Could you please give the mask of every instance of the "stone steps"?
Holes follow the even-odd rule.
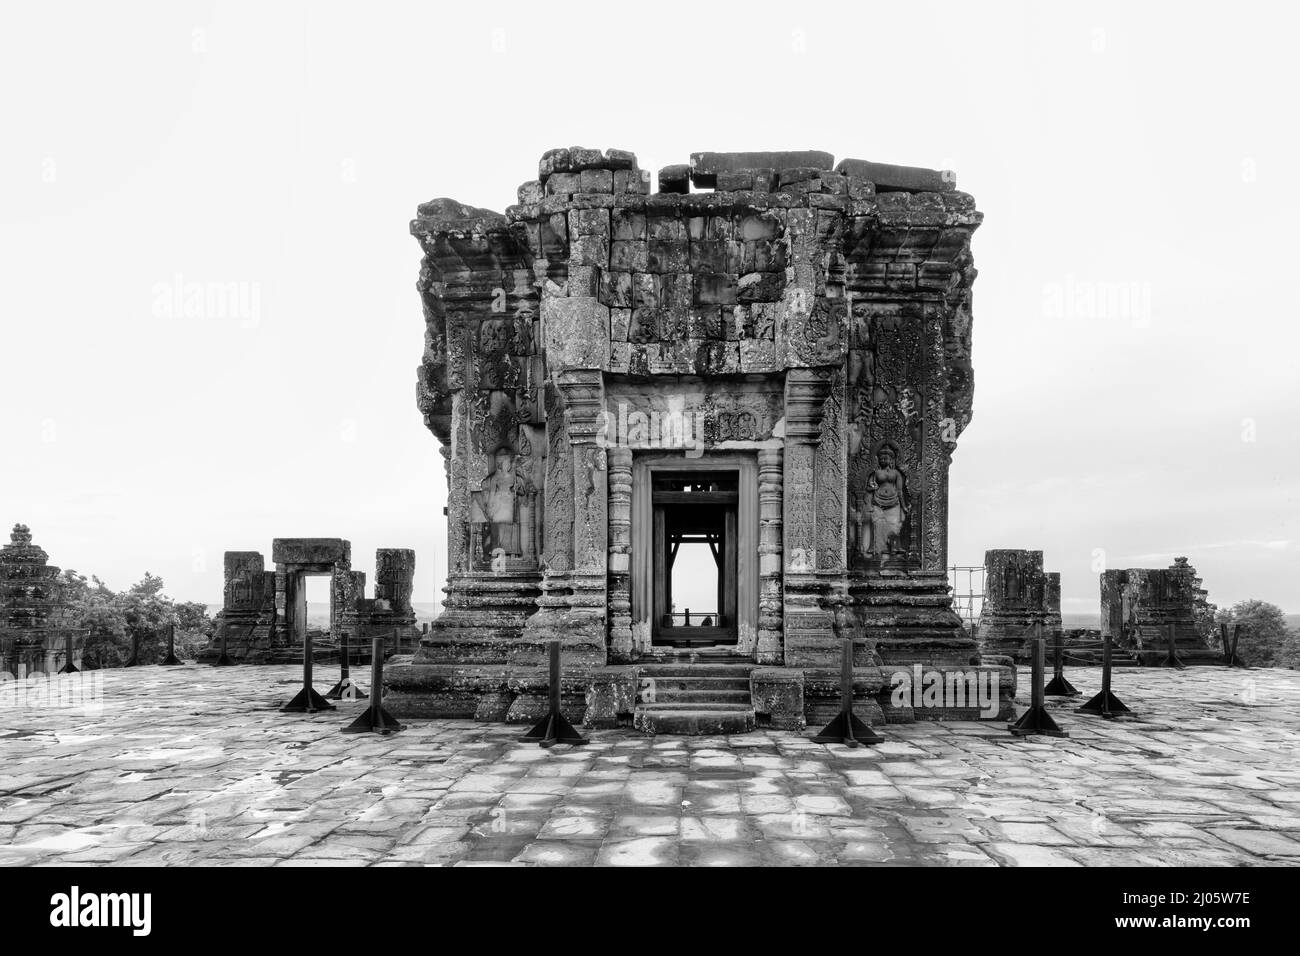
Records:
[[[731,734],[748,733],[756,726],[753,709],[705,710],[683,708],[659,710],[639,707],[634,715],[633,725],[636,730],[646,734],[699,735]]]
[[[642,665],[640,676],[643,682],[653,680],[654,700],[639,703],[634,713],[633,726],[640,732],[652,734],[703,735],[745,733],[754,730],[755,720],[750,688],[750,675],[754,666],[752,661],[733,659],[695,663],[676,661]]]

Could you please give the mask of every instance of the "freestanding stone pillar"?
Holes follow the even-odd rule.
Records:
[[[1049,646],[1062,625],[1060,606],[1060,574],[1043,570],[1043,552],[1022,550],[990,550],[985,553],[985,596],[979,620],[979,635],[982,651],[987,654],[1011,657],[1018,664],[1030,663],[1032,657],[1032,642],[1036,626],[1040,626]]]

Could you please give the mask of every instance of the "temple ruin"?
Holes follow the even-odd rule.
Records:
[[[14,524],[9,543],[0,548],[0,670],[13,675],[38,672],[53,673],[66,662],[66,651],[69,635],[77,645],[79,635],[72,627],[72,609],[67,605],[59,567],[48,564],[48,554],[34,543],[30,529],[25,524]]]
[[[1102,629],[1116,638],[1117,646],[1144,664],[1159,664],[1168,657],[1169,628],[1173,628],[1175,648],[1179,659],[1185,664],[1223,664],[1224,660],[1222,649],[1209,646],[1202,630],[1208,625],[1211,613],[1201,581],[1186,557],[1178,557],[1168,568],[1108,570],[1100,575]]]
[[[973,715],[973,710],[899,704],[890,694],[891,672],[914,665],[948,674],[995,671],[1008,712],[1015,671],[978,662],[978,648],[952,608],[947,578],[948,468],[971,411],[971,236],[983,217],[949,172],[833,158],[825,152],[701,153],[659,172],[657,193],[631,152],[572,148],[548,151],[505,215],[443,198],[422,204],[410,229],[424,251],[418,283],[426,331],[417,402],[444,455],[448,485],[448,576],[444,609],[410,665],[389,668],[387,705],[397,714],[528,721],[545,707],[544,645],[563,642],[565,707],[589,725],[689,732],[801,726],[835,708],[841,638],[852,637],[862,712],[891,720]],[[673,598],[674,561],[684,545],[708,546],[718,577],[707,614],[685,617]]]
[[[216,659],[224,648],[230,659],[250,663],[298,660],[308,632],[307,576],[329,577],[330,611],[329,643],[336,646],[345,639],[354,647],[367,646],[371,637],[384,637],[390,653],[414,641],[419,631],[411,601],[415,562],[414,552],[407,549],[379,549],[376,553],[375,597],[365,598],[366,573],[351,570],[351,543],[338,538],[285,538],[272,541],[273,571],[266,570],[263,554],[255,551],[227,551],[224,556],[223,608],[218,614],[213,642],[198,655],[201,661]]]
[[[985,551],[985,592],[978,623],[978,633],[981,649],[985,654],[1006,656],[1018,663],[1029,663],[1032,658],[1031,639],[1039,632],[1050,642],[1062,627],[1060,604],[1060,574],[1043,570],[1043,551],[1001,549]]]

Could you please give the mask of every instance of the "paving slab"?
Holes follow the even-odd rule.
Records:
[[[103,696],[92,708],[0,708],[0,865],[562,865],[655,866],[818,865],[1070,866],[1295,865],[1300,863],[1300,673],[1277,669],[1124,669],[1114,687],[1135,716],[1110,722],[1075,713],[1075,704],[1049,704],[1068,738],[1013,738],[999,722],[888,724],[880,746],[855,749],[814,744],[806,733],[762,729],[738,736],[652,737],[627,729],[592,731],[586,747],[545,749],[519,741],[525,727],[460,720],[409,720],[405,731],[389,736],[341,734],[364,702],[315,715],[283,714],[276,709],[299,688],[297,668],[243,666],[217,669],[188,665],[102,672]],[[1101,683],[1097,668],[1076,668],[1069,677],[1089,697]]]

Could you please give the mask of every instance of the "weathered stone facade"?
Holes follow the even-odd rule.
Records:
[[[1001,549],[985,551],[985,593],[980,615],[978,629],[981,651],[986,654],[1008,656],[1018,663],[1030,662],[1032,655],[1031,641],[1037,627],[1041,627],[1043,635],[1050,645],[1062,625],[1060,606],[1060,574],[1043,570],[1043,551]]]
[[[386,637],[389,652],[406,642],[413,642],[418,632],[411,600],[415,561],[414,551],[403,549],[377,550],[375,597],[365,598],[365,573],[351,570],[351,546],[347,540],[328,538],[274,539],[272,552],[275,571],[265,571],[261,552],[226,552],[224,558],[225,585],[213,643],[198,655],[200,660],[213,659],[220,653],[223,639],[230,658],[250,663],[266,663],[298,656],[307,630],[307,597],[305,576],[330,577],[330,642],[337,645],[345,636],[353,648],[375,636]]]
[[[1204,605],[1205,595],[1200,579],[1186,557],[1178,557],[1169,568],[1108,570],[1100,574],[1102,632],[1112,634],[1118,645],[1144,664],[1159,664],[1168,657],[1168,629],[1172,624],[1178,657],[1186,664],[1221,664],[1225,660],[1222,651],[1207,644],[1198,626],[1198,605]]]
[[[0,670],[13,674],[21,672],[52,672],[64,664],[67,636],[74,635],[74,644],[79,644],[78,636],[71,628],[71,610],[67,605],[58,567],[49,564],[47,552],[33,543],[31,530],[24,524],[14,524],[9,543],[0,548]]]
[[[833,158],[822,152],[695,154],[690,165],[661,170],[657,194],[630,152],[574,148],[549,151],[504,215],[442,199],[424,203],[411,227],[424,252],[418,285],[427,326],[417,403],[444,454],[448,481],[449,572],[444,610],[411,666],[391,669],[389,701],[397,713],[526,720],[544,705],[543,643],[563,641],[567,704],[590,723],[629,721],[647,666],[674,656],[657,641],[651,496],[664,475],[726,476],[729,540],[740,540],[735,565],[726,565],[735,608],[727,620],[732,661],[749,662],[756,721],[796,727],[838,693],[833,676],[843,636],[854,638],[863,694],[877,698],[891,719],[911,719],[911,708],[890,707],[884,665],[968,666],[978,650],[953,611],[946,577],[948,469],[956,441],[971,416],[971,236],[982,216],[948,173]]]

